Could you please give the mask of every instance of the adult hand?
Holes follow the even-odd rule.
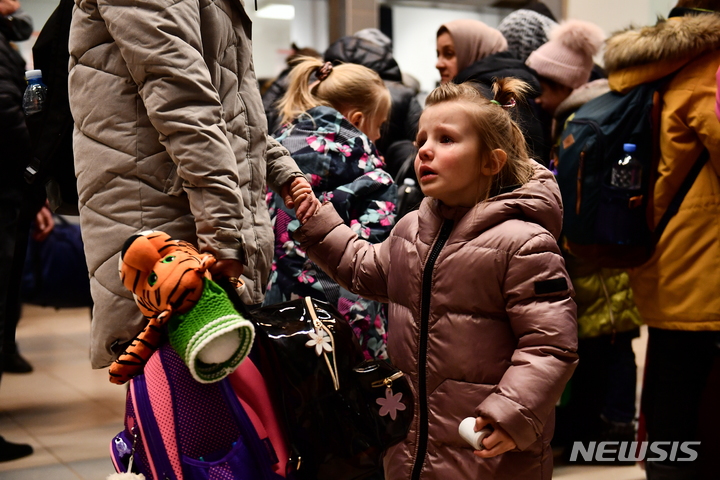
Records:
[[[483,439],[482,443],[486,450],[479,450],[473,451],[475,455],[481,458],[491,458],[516,448],[516,444],[508,434],[501,428],[497,425],[492,423],[490,420],[483,417],[477,417],[476,419],[475,432],[479,431],[487,425],[491,425],[494,429],[491,435],[488,436]]]
[[[54,228],[54,220],[52,214],[46,203],[36,215],[35,222],[35,227],[32,236],[34,240],[41,242],[47,238]]]
[[[20,8],[20,4],[18,0],[0,0],[0,15],[4,16],[11,15]]]
[[[221,278],[226,278],[232,283],[237,283],[237,282],[242,274],[244,266],[240,260],[232,259],[223,259],[217,261],[209,270],[214,279]]]

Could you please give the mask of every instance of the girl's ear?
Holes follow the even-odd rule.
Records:
[[[347,118],[355,127],[359,128],[363,120],[363,113],[357,110],[351,112]]]
[[[502,170],[505,165],[507,161],[507,154],[504,150],[500,149],[493,149],[490,153],[485,159],[482,164],[481,169],[481,173],[486,176],[490,177],[496,175]]]

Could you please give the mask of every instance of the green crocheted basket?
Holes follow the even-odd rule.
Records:
[[[225,291],[213,281],[205,279],[203,292],[197,304],[187,312],[172,316],[168,329],[170,343],[189,368],[193,377],[200,383],[210,383],[218,381],[231,374],[249,353],[254,339],[254,326],[236,311]],[[202,360],[214,359],[207,363]]]

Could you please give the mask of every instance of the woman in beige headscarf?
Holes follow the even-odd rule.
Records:
[[[436,67],[439,71],[441,76],[441,84],[448,83],[460,72],[477,61],[493,54],[507,50],[507,41],[499,31],[478,20],[466,19],[460,19],[443,24],[437,31],[437,59]]]
[[[532,157],[544,165],[548,165],[549,155],[549,144],[546,140],[544,131],[533,101],[540,92],[540,85],[533,71],[508,50],[508,43],[500,31],[487,25],[481,21],[469,19],[461,19],[445,23],[437,31],[437,52],[438,58],[436,66],[441,76],[441,85],[449,82],[460,83],[469,81],[488,98],[492,98],[491,87],[496,78],[515,77],[525,82],[532,88],[527,97],[529,103],[521,102],[514,110],[514,118],[521,126]]]

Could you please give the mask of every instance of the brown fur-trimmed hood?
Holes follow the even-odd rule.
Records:
[[[678,61],[682,59],[691,60],[708,51],[720,49],[720,14],[703,14],[701,15],[672,18],[668,20],[660,19],[656,25],[634,29],[630,29],[616,33],[607,42],[604,57],[604,67],[608,73],[634,66],[654,63],[661,61]]]

